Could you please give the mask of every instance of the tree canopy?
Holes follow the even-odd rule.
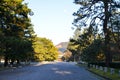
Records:
[[[5,62],[6,63],[3,65],[7,66],[8,65],[8,61],[12,61],[12,64],[16,59],[19,63],[20,60],[25,60],[25,57],[30,57],[27,55],[33,51],[32,46],[32,40],[31,40],[33,36],[34,32],[32,27],[31,29],[32,25],[30,19],[28,16],[30,12],[32,12],[30,8],[29,9],[26,3],[23,3],[23,0],[0,0],[0,37],[3,37],[1,38],[0,39],[0,50],[2,50],[2,54],[4,54],[1,56],[4,56]],[[25,36],[27,31],[27,35],[28,35],[30,36]]]
[[[72,15],[76,16],[76,18],[74,20],[73,25],[77,26],[78,27],[93,27],[93,30],[92,30],[95,34],[93,35],[96,35],[96,30],[98,34],[99,33],[102,33],[105,40],[104,41],[105,46],[104,51],[106,59],[106,65],[110,65],[109,64],[111,61],[110,46],[110,39],[111,41],[110,33],[112,32],[111,29],[114,30],[116,30],[113,28],[117,27],[117,31],[119,29],[118,24],[114,23],[115,22],[114,19],[117,19],[117,22],[120,21],[116,18],[115,17],[115,16],[119,16],[120,14],[120,1],[118,0],[75,0],[75,3],[79,5],[80,5],[80,9]],[[115,26],[112,26],[113,25]]]
[[[33,44],[34,51],[35,55],[35,59],[38,61],[53,61],[57,59],[58,57],[58,50],[57,49],[53,44],[51,40],[44,38],[37,37],[36,36],[35,41]]]

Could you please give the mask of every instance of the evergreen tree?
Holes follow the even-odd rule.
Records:
[[[31,11],[31,9],[29,9],[26,3],[23,3],[23,0],[1,0],[0,3],[0,30],[4,35],[4,40],[3,44],[4,42],[3,46],[4,44],[4,50],[3,48],[4,52],[5,56],[4,55],[5,59],[5,64],[3,65],[7,66],[9,58],[9,54],[14,51],[11,51],[14,45],[12,47],[12,41],[13,43],[15,38],[17,39],[24,40],[23,38],[25,38],[25,30],[29,28],[31,25],[32,27],[30,20],[30,18],[28,16]],[[16,40],[15,41],[15,42],[19,43]],[[12,39],[13,37],[14,39]]]
[[[106,65],[109,66],[109,64],[111,61],[110,46],[110,29],[109,31],[110,27],[107,25],[109,25],[110,19],[113,15],[113,14],[115,15],[119,14],[120,10],[119,11],[120,7],[120,1],[118,0],[75,0],[75,3],[80,5],[80,9],[75,13],[73,15],[78,17],[75,19],[73,24],[75,25],[82,26],[92,26],[94,30],[96,30],[100,29],[101,26],[102,29],[104,34],[105,40],[105,48],[104,50],[106,58]]]

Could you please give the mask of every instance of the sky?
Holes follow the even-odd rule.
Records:
[[[74,0],[26,0],[24,1],[28,3],[28,7],[34,12],[34,15],[32,16],[30,16],[32,23],[35,26],[33,26],[35,33],[39,37],[45,37],[51,40],[54,44],[55,45],[56,45],[61,42],[64,42],[69,41],[70,37],[72,37],[74,32],[75,31],[70,28],[73,27],[72,23],[74,19],[74,17],[75,16],[71,15],[79,9],[79,6],[74,4]]]

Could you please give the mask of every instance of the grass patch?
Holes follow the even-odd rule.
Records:
[[[104,71],[93,68],[90,68],[89,70],[101,76],[108,78],[112,80],[120,80],[120,77],[118,73],[118,70],[116,69],[114,74],[110,74],[110,69],[108,69],[108,72],[104,72]]]
[[[114,74],[112,74],[110,73],[110,69],[109,67],[107,72],[105,72],[102,70],[101,70],[94,68],[90,68],[88,69],[87,65],[88,64],[78,64],[76,65],[81,66],[87,68],[88,70],[103,77],[111,80],[120,80],[119,71],[120,69],[115,69],[115,70]]]

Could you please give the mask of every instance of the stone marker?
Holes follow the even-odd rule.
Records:
[[[106,67],[104,67],[104,72],[107,72],[108,68]]]
[[[93,65],[93,68],[95,68],[95,65]]]
[[[98,69],[98,65],[96,65],[96,69]]]
[[[110,68],[110,74],[114,74],[115,73],[115,69],[114,68]]]
[[[104,67],[100,66],[100,70],[103,70],[103,68]]]
[[[119,71],[119,77],[120,75],[120,69]]]

